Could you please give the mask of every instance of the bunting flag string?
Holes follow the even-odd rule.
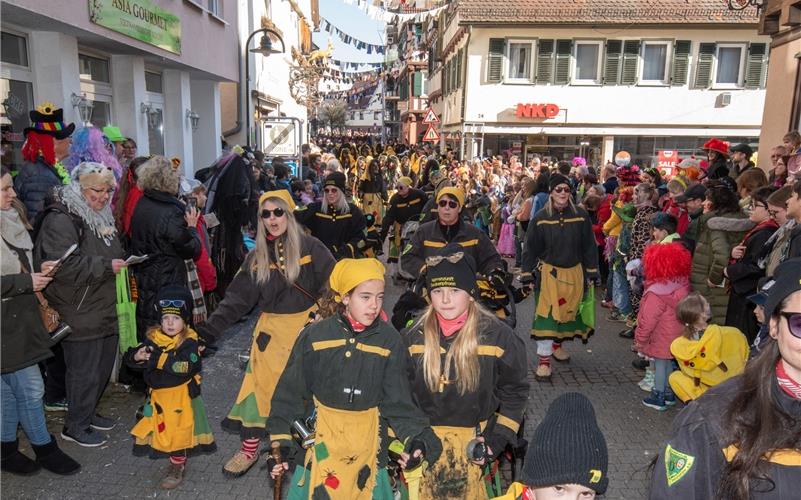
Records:
[[[386,63],[382,62],[375,62],[371,63],[365,62],[354,62],[331,59],[328,67],[344,72],[349,72],[354,73],[366,71],[372,71],[378,69],[383,69]],[[360,68],[368,67],[368,70],[360,69]]]
[[[417,22],[425,21],[428,17],[437,15],[448,5],[446,4],[432,9],[414,13],[406,13],[394,12],[381,6],[374,5],[373,2],[366,0],[342,0],[346,5],[355,5],[361,10],[365,12],[370,19],[387,23],[391,23],[395,21],[405,21],[413,19]],[[420,9],[424,8],[425,2],[421,1],[408,0],[405,2],[400,2],[396,1],[386,2],[397,7],[403,6],[408,8],[409,4],[421,5]],[[417,10],[417,7],[411,7]]]
[[[354,46],[357,50],[366,50],[367,54],[372,54],[374,53],[383,55],[385,50],[384,45],[373,44],[365,42],[354,37],[341,30],[326,19],[321,17],[320,29],[332,35],[336,35],[343,43]]]

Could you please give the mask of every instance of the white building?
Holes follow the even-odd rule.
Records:
[[[383,80],[378,80],[368,83],[356,82],[352,88],[365,91],[360,98],[356,99],[351,103],[349,103],[346,122],[347,128],[353,132],[360,132],[372,134],[379,134],[383,125],[383,118],[382,113],[384,106],[383,97],[384,91]]]
[[[81,125],[78,109],[82,97],[93,104],[91,122],[94,126],[117,125],[123,134],[137,141],[139,155],[156,154],[180,157],[187,174],[209,165],[220,153],[221,121],[219,103],[219,85],[221,81],[236,81],[238,77],[237,63],[236,4],[219,0],[14,0],[2,0],[2,66],[0,70],[0,99],[4,104],[2,119],[4,142],[18,150],[23,141],[22,130],[28,124],[28,111],[44,100],[64,109],[64,120]]]
[[[756,145],[760,130],[770,38],[758,35],[756,9],[733,13],[719,0],[700,0],[689,4],[683,0],[665,0],[656,8],[646,1],[621,3],[614,0],[594,0],[578,4],[548,0],[509,0],[500,6],[489,0],[462,0],[440,18],[441,39],[435,47],[440,64],[429,73],[429,97],[442,122],[443,135],[451,139],[448,145],[469,157],[507,152],[528,156],[534,153],[562,159],[583,155],[596,164],[612,159],[616,151],[627,150],[641,165],[653,161],[659,150],[678,150],[681,155],[695,152],[710,137]]]

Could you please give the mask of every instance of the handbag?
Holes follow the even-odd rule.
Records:
[[[129,349],[138,345],[136,321],[136,304],[131,297],[131,288],[127,268],[123,268],[115,275],[116,289],[116,307],[119,335],[119,349],[121,353],[125,353]]]
[[[594,285],[590,285],[585,292],[583,299],[579,306],[579,315],[583,324],[588,327],[594,329],[596,322],[595,299],[595,289]]]
[[[59,313],[53,308],[49,304],[47,300],[42,293],[43,292],[33,292],[38,302],[38,307],[41,318],[46,331],[51,334],[59,327],[60,321]],[[30,270],[27,267],[21,260],[20,262],[21,266],[21,270],[25,273],[31,274]]]

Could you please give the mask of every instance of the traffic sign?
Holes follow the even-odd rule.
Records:
[[[264,154],[272,156],[292,156],[296,154],[296,149],[295,124],[290,122],[288,123],[269,123],[265,124],[266,133],[265,141]]]
[[[430,124],[440,123],[440,119],[437,116],[433,110],[433,109],[429,108],[426,113],[425,117],[422,122],[422,123],[432,125]]]
[[[429,125],[428,129],[425,134],[422,140],[425,142],[430,142],[435,143],[440,141],[440,135],[433,126],[434,125]]]

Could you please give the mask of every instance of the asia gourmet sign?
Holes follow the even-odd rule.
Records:
[[[181,28],[180,19],[174,14],[165,10],[150,0],[89,0],[89,14],[91,22],[133,38],[176,54],[181,54]]]

